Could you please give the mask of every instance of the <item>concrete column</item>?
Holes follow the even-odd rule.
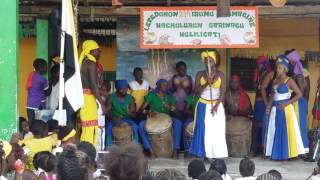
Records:
[[[42,19],[38,18],[36,21],[36,50],[37,58],[41,58],[47,61],[48,61],[48,20],[46,19]]]
[[[2,0],[0,8],[0,24],[2,24],[0,36],[0,76],[0,139],[9,140],[13,132],[17,131],[18,107],[18,54],[19,41],[18,30],[19,26],[18,25],[19,20],[18,17],[18,0]]]

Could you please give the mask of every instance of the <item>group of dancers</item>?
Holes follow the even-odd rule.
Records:
[[[201,53],[201,58],[205,68],[197,73],[195,81],[187,74],[187,66],[183,61],[176,64],[176,73],[171,80],[161,79],[157,81],[155,89],[151,89],[147,81],[143,79],[143,72],[141,68],[134,68],[134,74],[135,80],[129,83],[125,80],[117,80],[115,84],[116,92],[103,99],[103,93],[98,92],[98,84],[93,83],[99,81],[92,72],[97,72],[96,61],[99,57],[98,45],[92,41],[85,41],[83,49],[85,53],[81,59],[81,72],[85,95],[85,103],[80,112],[81,126],[81,140],[98,144],[97,135],[98,127],[97,100],[102,114],[106,115],[106,145],[110,146],[112,142],[112,128],[122,122],[126,122],[131,126],[133,134],[133,143],[142,142],[143,146],[152,153],[152,145],[145,129],[145,120],[147,116],[152,116],[156,113],[163,113],[169,115],[172,119],[173,139],[175,152],[183,147],[193,156],[212,158],[223,158],[228,156],[228,150],[226,140],[226,116],[224,107],[226,91],[226,79],[223,73],[217,69],[221,60],[217,51],[205,51]],[[304,70],[301,63],[299,54],[294,49],[279,56],[274,62],[263,56],[257,57],[257,68],[254,78],[256,85],[256,94],[253,112],[253,127],[259,134],[258,144],[265,155],[274,160],[286,160],[308,153],[309,147],[307,128],[307,121],[308,103],[304,96],[305,84]],[[183,143],[184,129],[193,121],[193,135],[191,143],[187,146]]]

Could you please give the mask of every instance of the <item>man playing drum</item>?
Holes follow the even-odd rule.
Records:
[[[252,121],[247,117],[252,116],[252,108],[250,100],[244,89],[240,86],[240,77],[237,75],[232,75],[231,78],[228,90],[226,94],[226,99],[225,104],[227,116],[226,128],[227,136],[227,140],[229,155],[235,157],[243,157],[247,156],[250,151],[251,139]]]
[[[134,143],[138,143],[138,127],[136,123],[131,119],[134,118],[136,114],[136,110],[134,101],[132,96],[128,94],[127,95],[128,88],[128,84],[126,80],[117,80],[115,83],[116,92],[110,95],[108,103],[108,108],[106,109],[112,110],[108,114],[110,120],[112,120],[107,123],[106,132],[106,146],[111,146],[113,143],[113,138],[112,129],[117,125],[124,123],[126,123],[130,125],[132,129],[133,135],[133,141]]]
[[[150,109],[149,116],[153,116],[157,113],[162,113],[170,115],[170,113],[174,113],[176,109],[176,102],[173,97],[167,94],[168,87],[168,83],[167,80],[161,79],[156,82],[157,87],[156,87],[155,91],[151,92],[145,97],[145,101],[144,103],[141,107],[139,111],[144,112],[148,105]],[[181,135],[182,124],[180,120],[173,118],[172,117],[173,125],[173,138],[174,146],[173,144],[174,152],[174,157],[177,157],[177,150],[180,149]],[[148,137],[148,135],[145,129],[145,125],[146,121],[141,121],[139,125],[139,130],[143,145],[145,149],[149,150],[152,157],[154,157],[154,153],[152,149],[152,146]]]
[[[195,87],[195,92],[200,98],[197,104],[195,113],[194,126],[194,132],[191,145],[190,146],[190,153],[198,157],[215,158],[223,158],[228,156],[227,144],[226,143],[225,120],[225,114],[223,105],[224,101],[225,93],[225,81],[224,74],[217,69],[220,61],[217,51],[201,52],[201,57],[203,62],[206,66],[206,69],[198,72],[196,76]]]
[[[226,112],[228,115],[239,116],[243,116],[247,117],[250,115],[252,115],[252,108],[251,103],[249,97],[243,88],[241,87],[240,82],[240,77],[237,75],[232,75],[231,78],[229,88],[226,94],[226,102],[225,106],[226,108]]]

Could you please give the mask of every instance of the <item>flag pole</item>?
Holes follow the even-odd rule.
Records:
[[[62,30],[65,28],[61,27],[62,29],[61,33],[60,52],[60,63],[59,82],[59,100],[58,121],[60,126],[64,126],[66,125],[66,121],[67,120],[63,119],[63,99],[65,94],[64,87],[64,58],[65,40],[65,31]],[[65,7],[66,3],[66,0],[62,0],[62,17],[61,21],[63,21],[63,17],[66,16],[64,8],[67,8]],[[61,26],[63,26],[63,23],[61,23]]]

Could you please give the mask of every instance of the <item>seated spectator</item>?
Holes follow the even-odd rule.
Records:
[[[248,158],[245,158],[240,161],[239,170],[242,177],[243,178],[238,178],[235,180],[254,180],[257,178],[253,176],[255,171],[255,165],[253,161]]]
[[[274,175],[275,176],[280,180],[282,180],[282,176],[280,172],[274,169],[271,170],[267,173]]]
[[[62,152],[64,147],[68,144],[75,144],[76,140],[76,131],[70,126],[63,126],[65,127],[61,127],[59,131],[58,138],[61,144],[56,148],[53,150],[53,154],[55,155]]]
[[[81,142],[77,144],[77,146],[78,150],[83,152],[86,153],[89,159],[89,166],[88,173],[89,177],[95,178],[95,176],[100,176],[101,174],[101,172],[96,172],[97,169],[95,168],[97,167],[96,162],[96,153],[97,153],[95,148],[91,143],[87,142]]]
[[[75,144],[76,142],[76,130],[74,129],[70,126],[63,126],[65,127],[61,127],[59,132],[58,137],[61,142],[61,146],[68,144]]]
[[[210,170],[206,172],[202,174],[201,174],[198,180],[223,180],[219,172],[218,172],[214,170]]]
[[[222,159],[216,159],[211,163],[210,168],[210,170],[214,170],[220,173],[221,176],[223,180],[231,180],[231,178],[227,173],[227,168],[224,160]]]
[[[59,155],[57,163],[57,179],[60,180],[87,180],[88,176],[87,170],[83,167],[83,157],[80,161],[79,158],[80,154],[77,150],[75,146],[70,145],[66,145],[62,153]],[[82,155],[84,154],[82,151]]]
[[[260,175],[255,179],[258,180],[279,180],[281,179],[277,179],[279,178],[274,175],[269,173],[265,173],[261,175]]]
[[[19,143],[20,145],[24,143],[25,140],[31,139],[33,138],[33,134],[30,131],[29,124],[27,120],[23,117],[19,117],[19,136],[20,134]]]
[[[180,171],[173,169],[164,169],[166,170],[159,171],[156,175],[154,179],[155,180],[186,180],[186,179],[185,175],[180,172]]]
[[[35,155],[33,161],[34,166],[36,170],[36,174],[40,179],[40,177],[45,179],[46,180],[56,180],[55,167],[56,161],[56,157],[50,152],[47,151],[43,151],[36,154]]]
[[[203,161],[198,159],[195,159],[191,161],[188,166],[188,176],[193,179],[198,179],[201,174],[207,171],[206,170],[206,169]]]
[[[15,168],[15,166],[14,165],[16,160],[14,150],[11,144],[5,141],[0,140],[0,161],[1,165],[0,168],[1,172],[1,176],[0,179],[3,180],[7,180],[7,177],[9,180],[9,176],[8,174],[9,172],[14,170]]]
[[[138,145],[134,144],[129,144],[122,147],[114,146],[111,147],[109,151],[110,151],[109,156],[107,156],[106,161],[106,166],[107,174],[110,178],[112,180],[137,180],[142,178],[144,172],[145,162],[145,158],[143,154],[142,148]]]
[[[54,146],[55,146],[54,141],[51,137],[48,137],[48,128],[46,123],[40,120],[34,120],[31,125],[31,132],[33,133],[34,137],[34,138],[27,140],[24,143],[25,146],[24,149],[25,152],[28,152],[28,159],[27,166],[33,170],[32,161],[33,158],[36,153],[44,151],[48,151],[51,152]]]

